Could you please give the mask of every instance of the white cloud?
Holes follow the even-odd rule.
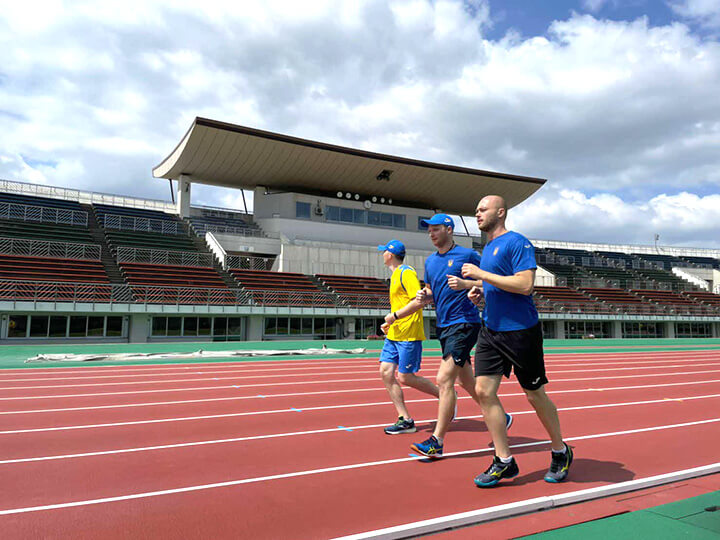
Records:
[[[671,2],[670,5],[675,12],[682,16],[696,21],[706,26],[713,28],[720,28],[720,1],[716,0],[683,0],[679,2]]]
[[[571,228],[556,227],[561,217],[532,206],[547,223],[528,218],[528,226],[562,237],[584,230],[569,219],[583,223],[647,209],[640,231],[669,214],[650,206],[661,194],[696,193],[684,204],[703,206],[720,182],[720,44],[680,23],[654,28],[647,20],[611,21],[580,14],[553,23],[544,35],[521,39],[515,33],[495,42],[482,38],[493,6],[485,1],[384,0],[304,2],[252,0],[241,2],[139,1],[11,3],[0,0],[0,152],[0,177],[167,199],[168,183],[150,178],[150,169],[170,152],[197,115],[299,136],[417,158],[548,178],[550,182],[528,205],[547,198],[546,192],[562,198]],[[710,4],[691,0],[673,7],[684,18],[708,21],[714,16]],[[702,227],[676,217],[674,234],[678,239],[715,241]],[[238,205],[238,197],[202,188],[194,192],[204,204]],[[616,226],[611,233],[619,238],[637,238],[633,228]],[[603,1],[588,0],[585,8],[599,10]]]
[[[608,0],[583,0],[582,4],[584,8],[593,12],[597,12],[606,4]]]

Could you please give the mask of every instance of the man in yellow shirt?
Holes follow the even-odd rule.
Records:
[[[384,264],[391,270],[390,297],[391,311],[381,329],[387,335],[380,357],[380,374],[398,414],[398,422],[383,429],[388,435],[416,432],[415,424],[406,407],[401,384],[412,387],[437,398],[439,394],[438,387],[429,380],[416,374],[420,369],[422,353],[422,342],[425,338],[421,303],[416,300],[416,295],[420,289],[420,283],[415,269],[403,263],[405,256],[405,247],[399,240],[392,240],[386,244],[378,246],[378,250],[382,252]],[[396,379],[395,370],[399,373]]]

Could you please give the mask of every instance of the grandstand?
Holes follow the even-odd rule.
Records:
[[[375,247],[393,238],[401,238],[408,248],[406,262],[421,271],[431,245],[419,221],[440,210],[459,216],[472,214],[477,200],[487,193],[501,194],[514,207],[544,185],[542,180],[413,160],[330,145],[198,118],[176,149],[152,171],[156,177],[176,181],[177,203],[96,193],[10,181],[0,181],[0,342],[65,342],[80,338],[104,341],[339,339],[375,335],[388,308],[388,276]],[[535,298],[546,337],[719,337],[720,329],[720,250],[564,242],[537,240],[538,277]],[[191,196],[194,182],[254,191],[253,210],[193,206]],[[456,242],[482,249],[482,237],[471,237],[462,217],[456,221]],[[426,334],[434,337],[434,311],[425,309]]]

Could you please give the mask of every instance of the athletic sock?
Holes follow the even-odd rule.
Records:
[[[440,437],[432,436],[435,438],[439,445],[443,445],[443,438],[438,438]]]
[[[411,423],[413,422],[413,419],[410,417],[408,417],[404,419],[408,422]]]
[[[567,450],[567,446],[564,444],[562,450],[555,450],[551,448],[551,452],[555,454],[566,454]]]
[[[499,460],[504,464],[508,464],[512,462],[513,459],[512,455],[506,458],[500,457],[498,455]]]

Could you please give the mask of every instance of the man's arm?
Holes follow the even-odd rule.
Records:
[[[529,296],[534,292],[535,269],[530,269],[521,271],[511,276],[502,276],[482,270],[474,265],[467,263],[463,265],[462,271],[463,277],[479,280],[490,284],[504,291]]]
[[[384,318],[385,322],[381,326],[381,330],[386,333],[390,326],[398,320],[409,316],[416,312],[424,307],[423,303],[419,302],[415,297],[402,308],[393,313],[388,313]]]

